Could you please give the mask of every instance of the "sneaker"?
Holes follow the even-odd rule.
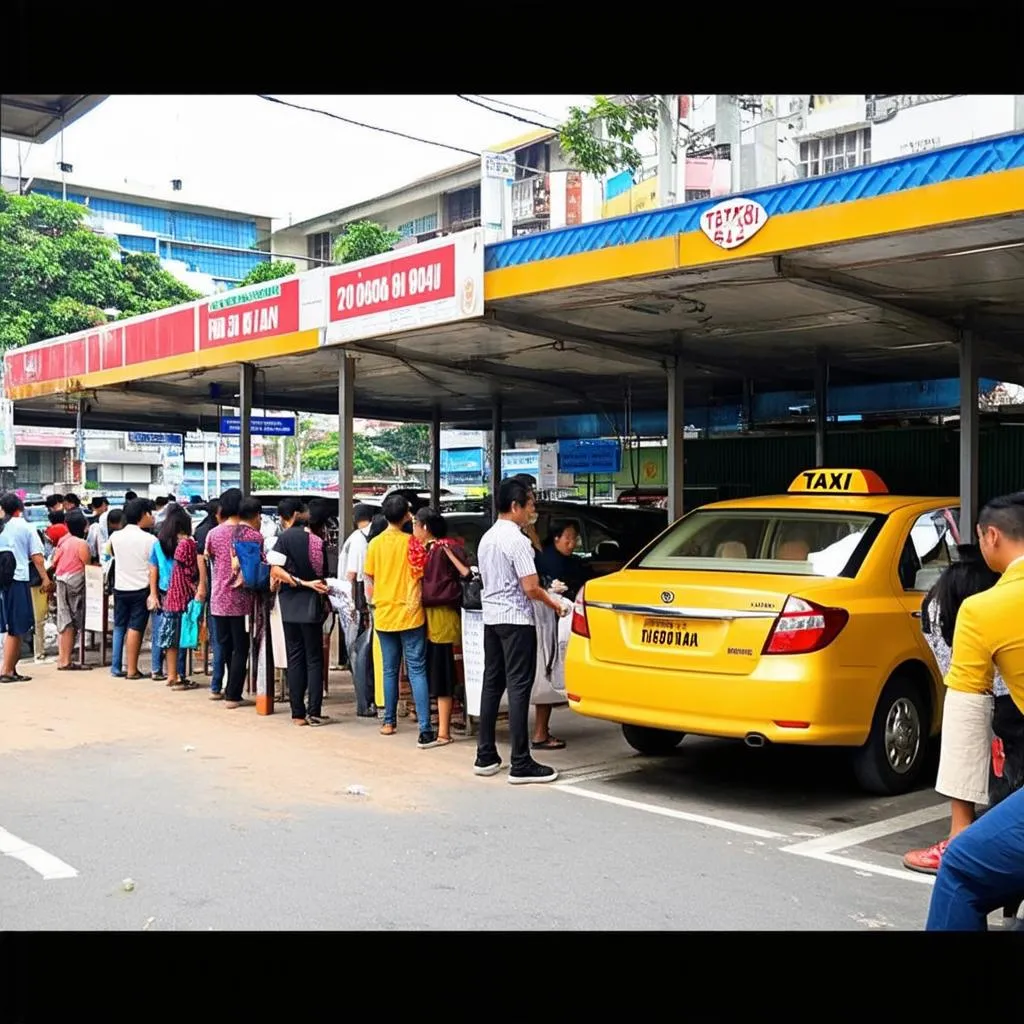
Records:
[[[558,772],[552,768],[535,762],[524,768],[511,770],[508,779],[509,784],[553,783],[558,777]]]
[[[474,765],[473,771],[476,776],[492,776],[498,774],[503,766],[500,758],[495,761],[489,762],[484,762],[478,757]]]
[[[325,715],[308,715],[306,720],[310,726],[320,726],[328,724],[331,722],[330,717]]]
[[[933,875],[937,873],[943,856],[949,843],[948,838],[927,848],[909,851],[903,858],[903,866],[910,870]]]

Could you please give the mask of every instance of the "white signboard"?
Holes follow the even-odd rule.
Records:
[[[727,199],[701,214],[700,222],[701,230],[712,243],[726,250],[731,250],[745,243],[759,231],[769,219],[769,215],[763,206],[757,201],[740,197]]]
[[[494,178],[504,181],[511,181],[515,179],[516,171],[516,163],[513,155],[485,151],[482,155],[482,166],[483,176],[487,178]]]
[[[483,316],[484,243],[482,230],[474,229],[421,243],[416,246],[331,269],[326,275],[329,318],[322,341],[325,346],[475,318]]]
[[[99,634],[103,632],[103,604],[108,599],[104,592],[104,571],[103,567],[96,565],[85,566],[85,631]]]
[[[484,666],[483,637],[483,616],[481,611],[463,609],[461,613],[462,621],[462,659],[464,675],[467,714],[478,718],[480,714]],[[507,708],[507,690],[502,698],[500,708]]]

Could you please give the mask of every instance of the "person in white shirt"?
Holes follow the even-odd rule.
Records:
[[[342,545],[338,563],[338,576],[343,583],[341,587],[342,601],[347,613],[340,618],[347,652],[350,662],[352,647],[361,630],[363,624],[361,620],[366,606],[363,589],[365,560],[368,546],[368,538],[375,510],[367,504],[358,503],[353,510],[355,528]]]
[[[127,503],[124,509],[125,526],[111,535],[109,542],[114,561],[114,614],[113,675],[137,680],[144,678],[138,669],[139,654],[150,611],[150,557],[157,538],[147,531],[153,527],[153,516],[145,500],[136,499]],[[127,673],[121,669],[120,655],[122,643],[126,649]]]

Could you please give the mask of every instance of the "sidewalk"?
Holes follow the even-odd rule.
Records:
[[[208,688],[177,693],[148,678],[136,681],[111,677],[108,668],[95,667],[89,672],[59,672],[54,665],[36,665],[26,659],[18,667],[32,681],[0,685],[0,753],[57,751],[89,744],[123,744],[125,748],[154,747],[174,761],[220,762],[218,779],[252,798],[282,806],[303,802],[328,805],[340,800],[371,803],[378,810],[404,811],[443,806],[439,789],[484,784],[472,774],[476,740],[454,734],[451,746],[421,750],[416,746],[417,728],[412,718],[399,718],[397,735],[381,737],[376,720],[357,718],[351,679],[347,671],[332,671],[323,711],[334,721],[320,729],[292,725],[287,703],[278,703],[272,716],[257,716],[254,706],[230,710],[221,702],[210,701]],[[541,759],[562,772],[608,763],[630,755],[615,725],[583,719],[566,708],[554,711],[552,731],[568,743],[564,751],[544,751]],[[498,739],[503,758],[508,762],[508,729],[499,722]],[[349,786],[363,787],[368,795],[350,795]],[[204,684],[208,678],[197,673],[193,678]]]

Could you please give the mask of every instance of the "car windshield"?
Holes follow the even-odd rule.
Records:
[[[846,575],[856,556],[858,566],[871,542],[869,529],[879,517],[874,515],[816,511],[701,509],[683,518],[635,564],[634,568],[649,569],[740,572],[835,577]]]

